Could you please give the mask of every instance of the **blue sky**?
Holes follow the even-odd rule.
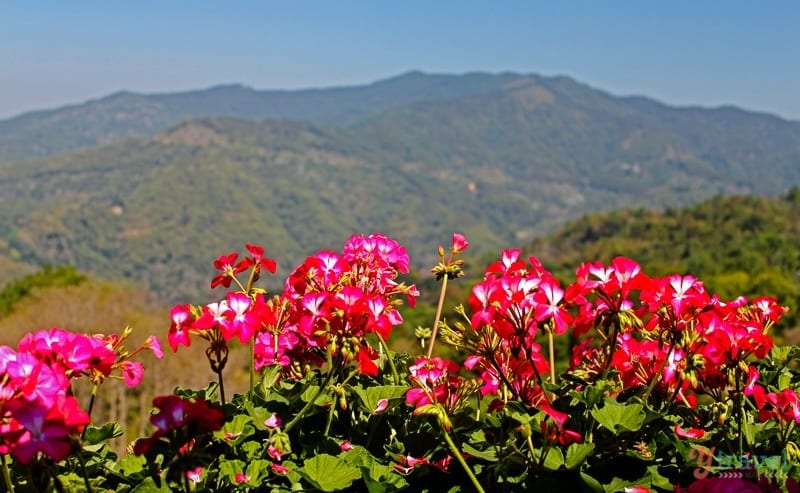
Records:
[[[98,97],[123,89],[144,92],[177,91],[236,81],[260,89],[318,87],[367,83],[411,70],[444,73],[512,71],[548,75],[563,74],[618,95],[647,95],[670,104],[715,106],[727,103],[800,121],[800,1],[570,1],[566,2],[462,1],[226,1],[37,1],[7,0],[0,3],[0,119],[29,110],[48,108]]]

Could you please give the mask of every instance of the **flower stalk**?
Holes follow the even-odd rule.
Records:
[[[6,488],[9,493],[15,493],[14,486],[11,480],[9,468],[7,460],[6,454],[0,454],[0,460],[2,460],[2,466],[3,476]]]
[[[462,467],[477,491],[480,493],[485,493],[485,491],[472,470],[466,462],[463,456],[445,428],[444,424],[442,424],[442,429],[443,435],[451,451]]]
[[[446,274],[442,280],[442,284],[439,298],[435,314],[431,337],[426,353],[426,357],[430,359],[432,355],[434,345],[437,338],[438,330],[444,303],[446,292],[448,277]]]

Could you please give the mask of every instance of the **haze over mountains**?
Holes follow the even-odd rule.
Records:
[[[684,206],[714,195],[743,194],[776,195],[800,183],[800,123],[733,108],[673,108],[642,97],[616,97],[565,77],[510,74],[431,75],[415,72],[365,86],[297,91],[258,91],[239,86],[222,86],[200,91],[149,96],[123,93],[61,109],[26,114],[0,122],[0,260],[15,264],[71,263],[88,272],[140,281],[172,300],[203,295],[215,256],[241,247],[245,241],[262,243],[285,270],[318,248],[338,248],[350,234],[382,231],[406,242],[418,267],[435,259],[435,247],[454,231],[464,232],[479,250],[518,245],[586,212],[632,206]],[[0,275],[0,283],[15,276],[13,270]]]

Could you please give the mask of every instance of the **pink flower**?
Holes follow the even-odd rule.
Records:
[[[202,474],[203,468],[200,466],[198,466],[185,472],[187,479],[188,479],[196,484],[200,482]]]
[[[190,330],[194,321],[191,311],[190,305],[176,305],[170,312],[172,322],[168,334],[168,342],[173,351],[176,352],[178,345],[190,346],[189,330]]]
[[[202,399],[194,400],[184,399],[174,395],[158,396],[153,401],[153,406],[159,411],[151,416],[150,420],[157,430],[147,439],[137,441],[134,447],[134,454],[139,455],[145,454],[156,441],[174,431],[183,429],[189,431],[194,436],[215,431],[221,429],[225,421],[225,416],[220,409],[210,406],[208,402]]]
[[[273,413],[270,417],[265,420],[264,425],[269,428],[271,429],[275,429],[281,426],[282,422],[281,418],[275,413]]]
[[[9,413],[10,421],[0,427],[0,431],[14,458],[23,464],[28,464],[40,451],[56,461],[64,460],[71,453],[73,436],[81,432],[89,422],[89,415],[78,407],[77,399],[71,397],[61,396],[50,406],[45,407],[40,404],[17,399],[6,403],[5,410]]]
[[[267,451],[268,455],[273,458],[279,461],[282,459],[283,452],[273,445],[269,445]]]
[[[235,476],[235,482],[238,483],[246,483],[250,481],[250,477],[247,475],[243,473],[236,473]]]
[[[410,474],[417,465],[424,465],[429,464],[429,460],[423,457],[421,458],[417,458],[410,455],[399,455],[394,458],[399,462],[393,465],[395,471],[401,474],[406,475]]]
[[[688,492],[691,493],[760,493],[763,491],[756,484],[741,478],[710,477],[696,481],[689,485]]]
[[[151,350],[154,356],[159,359],[163,359],[163,355],[164,356],[162,347],[157,337],[152,335],[147,338],[145,343],[145,347]]]
[[[340,450],[345,452],[353,449],[353,446],[351,442],[347,440],[345,440],[339,445]]]
[[[462,252],[468,248],[469,244],[465,237],[458,233],[454,233],[452,239],[451,251],[455,254]]]
[[[272,463],[271,465],[271,469],[275,472],[279,474],[287,474],[290,470],[286,467],[276,463]]]
[[[374,410],[373,411],[374,414],[379,414],[386,410],[388,406],[389,402],[388,399],[382,398],[383,399],[379,399]]]
[[[221,273],[214,277],[211,282],[211,287],[212,289],[220,285],[226,288],[230,287],[233,278],[237,273],[241,272],[247,268],[247,266],[240,267],[236,265],[236,261],[238,258],[238,253],[233,252],[226,255],[220,256],[213,264],[216,269],[221,271]]]
[[[123,364],[123,374],[124,382],[130,387],[135,387],[142,381],[144,370],[142,362],[125,361]]]
[[[229,308],[226,314],[226,321],[219,326],[224,339],[227,341],[232,339],[233,337],[238,336],[241,343],[247,343],[256,331],[260,325],[259,321],[254,317],[250,311],[252,300],[249,296],[243,293],[233,293],[229,292],[227,295],[227,304]]]
[[[540,282],[538,286],[538,290],[534,296],[534,300],[538,302],[535,309],[536,320],[540,322],[549,319],[553,320],[556,335],[566,333],[568,325],[572,320],[572,318],[563,306],[558,305],[564,297],[564,291],[554,279],[545,279]]]

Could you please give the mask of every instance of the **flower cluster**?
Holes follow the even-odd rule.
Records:
[[[409,367],[409,378],[413,386],[406,394],[406,403],[415,408],[414,414],[431,414],[436,416],[442,423],[447,431],[451,426],[449,418],[461,408],[474,391],[468,380],[458,375],[460,368],[455,362],[438,357],[429,359],[424,357],[417,359],[415,363]]]
[[[473,287],[469,302],[472,312],[470,320],[474,338],[467,348],[472,354],[465,360],[465,367],[480,373],[483,383],[481,390],[482,395],[500,395],[505,399],[512,397],[531,405],[542,402],[543,396],[541,388],[542,377],[551,371],[551,366],[541,352],[541,346],[534,341],[542,329],[557,334],[565,333],[572,317],[563,306],[565,293],[555,278],[545,270],[535,256],[529,259],[530,265],[520,258],[521,250],[504,250],[501,259],[488,267],[483,281]]]
[[[608,267],[598,263],[582,265],[578,270],[576,283],[569,287],[578,313],[574,322],[576,336],[582,335],[591,327],[595,328],[594,335],[587,338],[575,349],[572,363],[574,372],[585,378],[614,371],[622,388],[649,387],[665,398],[677,398],[691,407],[695,407],[698,395],[705,394],[718,398],[731,385],[741,388],[735,380],[742,379],[742,366],[748,357],[764,358],[774,344],[768,332],[786,310],[773,299],[762,296],[750,302],[743,297],[727,302],[709,294],[700,281],[689,275],[673,275],[661,278],[651,278],[642,273],[640,266],[628,258],[616,258]]]
[[[368,334],[375,334],[379,340],[384,342],[389,338],[392,328],[403,321],[397,307],[404,296],[412,306],[418,293],[414,286],[407,286],[396,281],[399,274],[408,272],[409,258],[404,247],[394,240],[379,234],[366,236],[353,236],[345,243],[342,252],[322,251],[308,258],[290,274],[286,282],[283,295],[272,300],[272,318],[256,339],[256,353],[257,367],[278,364],[297,375],[302,374],[311,366],[319,366],[327,360],[341,364],[355,363],[361,374],[376,375],[379,369],[374,361],[379,355],[367,339]]]
[[[55,328],[49,330],[30,333],[23,337],[16,350],[6,346],[0,347],[0,454],[10,454],[22,464],[28,464],[41,454],[58,461],[68,457],[75,443],[74,437],[89,423],[89,414],[79,407],[78,401],[71,394],[70,380],[84,376],[97,386],[118,369],[127,385],[136,386],[142,380],[143,370],[142,364],[130,358],[145,349],[151,349],[158,358],[163,355],[158,340],[152,337],[130,354],[121,344],[131,334],[128,328],[122,335],[92,336]]]
[[[361,373],[376,375],[378,368],[374,361],[379,354],[367,340],[367,334],[375,334],[385,343],[393,327],[403,322],[397,308],[399,296],[405,296],[412,305],[418,293],[414,286],[407,286],[396,281],[398,274],[408,272],[409,258],[405,249],[394,240],[379,234],[367,236],[353,235],[344,246],[342,252],[322,251],[308,258],[288,276],[283,294],[266,299],[262,290],[252,287],[262,269],[275,270],[275,262],[263,256],[263,247],[248,244],[247,248],[251,255],[237,263],[238,253],[233,253],[219,257],[214,266],[222,272],[212,280],[212,286],[230,287],[234,281],[240,290],[227,293],[226,299],[200,307],[180,304],[171,310],[172,324],[167,338],[174,352],[179,345],[189,345],[192,333],[208,340],[213,348],[221,353],[229,341],[237,337],[243,344],[254,338],[254,356],[257,369],[270,365],[281,365],[287,373],[298,376],[330,359],[343,364],[354,362]],[[249,268],[253,269],[247,283],[240,283],[236,276]]]
[[[191,346],[190,335],[195,335],[209,341],[211,346],[218,351],[230,341],[237,338],[243,343],[247,343],[263,326],[271,321],[272,311],[265,301],[263,293],[252,288],[254,282],[258,280],[263,269],[273,273],[277,270],[275,261],[264,256],[264,247],[247,243],[246,248],[250,255],[237,262],[239,254],[235,252],[220,256],[214,263],[214,267],[221,272],[211,280],[211,288],[219,286],[230,288],[233,281],[240,290],[228,292],[225,299],[200,307],[189,305],[176,305],[171,311],[172,322],[168,334],[168,341],[174,353],[179,345]],[[249,269],[251,270],[246,286],[236,276]]]

